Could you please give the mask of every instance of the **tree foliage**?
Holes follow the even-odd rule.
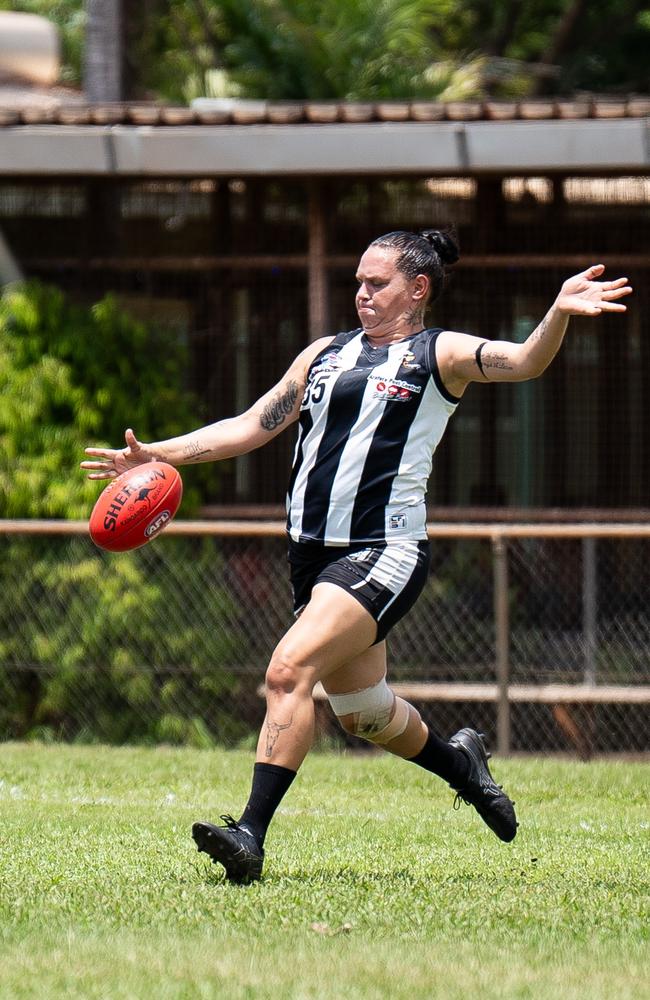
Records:
[[[215,737],[215,722],[200,715],[201,694],[236,687],[237,682],[225,665],[232,660],[235,639],[225,628],[211,632],[209,644],[195,626],[225,618],[233,603],[219,577],[219,560],[211,546],[192,540],[176,539],[174,572],[162,546],[114,557],[98,552],[86,538],[70,541],[66,548],[49,538],[4,535],[0,575],[0,736],[59,735],[82,739],[186,741],[206,744]],[[185,348],[170,331],[150,328],[130,317],[111,296],[88,308],[71,304],[57,288],[31,283],[11,288],[0,300],[0,518],[87,518],[100,486],[86,479],[79,468],[85,444],[121,442],[125,424],[131,423],[147,439],[167,437],[202,422],[194,397],[183,386],[187,362]],[[192,594],[193,615],[171,617],[169,609],[178,604],[176,591],[189,563],[213,584]],[[186,484],[183,511],[190,514],[198,500],[197,487]],[[135,656],[127,636],[135,631],[141,644]]]
[[[647,52],[650,41],[650,4],[631,0],[603,0],[598,4],[591,4],[584,0],[469,0],[465,3],[455,3],[444,24],[443,46],[453,51],[476,46],[487,58],[492,69],[485,80],[488,92],[498,92],[511,73],[523,73],[529,91],[569,95],[581,90],[600,92],[649,92],[650,80]]]
[[[604,0],[596,5],[580,0],[423,0],[236,0],[147,0],[125,6],[130,97],[157,96],[178,102],[202,94],[291,99],[357,99],[506,96],[540,93],[570,94],[584,89],[599,92],[649,92],[650,76],[647,54],[650,37],[650,3],[633,0]],[[49,16],[62,28],[65,79],[80,81],[84,19],[84,0],[0,0],[0,9],[24,10]]]
[[[228,666],[241,652],[243,637],[223,625],[235,618],[234,600],[222,583],[223,559],[208,540],[170,539],[139,552],[108,555],[98,552],[87,539],[66,540],[65,548],[58,539],[16,536],[6,541],[0,573],[0,738],[61,738],[85,741],[187,743],[206,746],[224,739],[234,740],[246,730],[246,724],[213,707],[227,693],[234,699],[240,680]],[[198,578],[213,580],[212,586],[193,587],[191,613],[171,614],[178,606],[178,581],[184,578],[189,563]]]
[[[156,67],[148,84],[178,99],[212,91],[252,97],[307,99],[452,98],[519,95],[540,93],[573,94],[576,90],[648,92],[650,76],[646,54],[650,36],[650,4],[629,0],[605,0],[596,6],[583,0],[416,0],[272,0],[188,0],[182,7],[167,0],[150,0],[155,10],[159,60],[143,59],[142,65]]]
[[[169,14],[169,28],[181,37],[181,30],[191,30],[198,63],[210,83],[209,72],[216,67],[226,73],[229,85],[241,94],[272,99],[378,99],[396,97],[436,96],[455,72],[450,62],[445,79],[426,76],[431,63],[436,16],[429,0],[326,0],[317,4],[310,0],[256,0],[244,5],[235,0],[221,0],[212,4],[191,3],[186,6],[186,19],[181,27],[179,12]],[[190,86],[200,86],[202,81],[188,77]],[[444,0],[438,8],[451,7],[451,0]]]
[[[85,517],[97,495],[97,484],[85,480],[78,468],[85,446],[91,443],[116,445],[123,440],[124,426],[133,425],[144,439],[158,439],[185,431],[201,422],[196,400],[183,386],[187,363],[186,352],[177,337],[164,329],[150,329],[121,310],[113,297],[107,297],[89,309],[71,304],[57,288],[30,283],[10,289],[0,300],[0,517]],[[183,510],[190,511],[197,501],[196,488],[187,492]]]

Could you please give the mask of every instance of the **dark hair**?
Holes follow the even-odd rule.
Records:
[[[457,235],[453,226],[443,230],[424,230],[419,233],[403,231],[395,231],[379,237],[369,245],[395,249],[398,253],[396,267],[411,280],[421,273],[429,277],[431,291],[430,298],[433,302],[442,291],[447,273],[446,267],[456,262],[459,258],[459,249]]]

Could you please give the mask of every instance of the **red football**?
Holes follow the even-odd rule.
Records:
[[[166,463],[156,461],[145,463],[123,473],[112,481],[101,493],[93,509],[89,523],[90,536],[96,545],[108,551],[125,551],[137,548],[145,544],[158,534],[172,518],[180,505],[183,490],[182,479],[177,469]]]

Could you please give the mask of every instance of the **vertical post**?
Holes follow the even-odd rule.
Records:
[[[507,543],[501,535],[492,535],[494,596],[495,640],[497,696],[497,747],[499,754],[506,756],[510,751],[511,735],[509,689],[510,671],[510,623],[508,589],[508,560]]]
[[[472,492],[474,502],[479,505],[502,506],[506,501],[499,483],[498,468],[499,448],[503,447],[498,418],[500,390],[496,388],[489,392],[482,392],[478,401],[480,409],[480,419],[478,429],[479,449]],[[498,254],[507,229],[505,221],[505,205],[502,192],[502,182],[500,177],[482,177],[477,183],[476,196],[476,210],[478,223],[474,235],[477,242],[477,253]],[[474,281],[481,304],[481,335],[491,340],[504,339],[503,328],[511,328],[509,296],[494,295],[494,275],[483,270],[478,272]]]
[[[596,683],[596,616],[597,594],[596,549],[596,539],[592,537],[583,537],[582,542],[582,620],[584,651],[584,683],[593,687]]]
[[[239,288],[233,291],[232,302],[232,331],[235,348],[235,412],[242,413],[250,404],[250,294],[248,288]],[[250,476],[251,462],[250,454],[242,454],[235,460],[235,490],[237,501],[250,500],[251,492]]]
[[[10,248],[0,228],[0,287],[22,281],[24,277],[19,265]]]
[[[87,99],[92,102],[106,102],[119,101],[123,99],[124,38],[123,0],[86,0],[86,23],[84,85]]]
[[[308,219],[309,225],[308,242],[309,331],[310,340],[314,341],[328,332],[328,295],[326,261],[326,224],[322,186],[319,181],[311,181],[309,191],[309,208]]]

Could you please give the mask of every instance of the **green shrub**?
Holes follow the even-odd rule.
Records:
[[[231,689],[237,683],[226,667],[232,660],[232,641],[224,627],[207,649],[197,640],[195,627],[225,615],[231,600],[221,583],[193,592],[192,618],[169,617],[173,583],[183,572],[169,573],[162,560],[162,547],[108,558],[86,545],[54,545],[42,537],[7,536],[0,568],[0,737],[34,735],[119,740],[162,740],[205,745],[212,737],[201,712],[201,690]],[[72,305],[59,290],[32,282],[12,289],[0,299],[0,518],[86,518],[99,492],[99,483],[88,481],[78,467],[87,443],[120,445],[124,426],[132,425],[144,439],[168,437],[202,423],[197,402],[183,385],[187,362],[186,349],[170,331],[150,329],[121,310],[110,296],[89,309]],[[216,572],[213,549],[190,541],[173,549],[185,572]],[[183,513],[193,513],[200,497],[195,484],[184,494]]]
[[[197,399],[183,387],[188,361],[186,348],[171,330],[148,327],[121,310],[111,295],[90,308],[72,305],[57,288],[30,282],[12,289],[0,298],[0,517],[86,517],[98,494],[98,485],[85,479],[77,468],[88,443],[118,447],[123,443],[124,428],[132,425],[141,439],[159,439],[182,433],[203,422]],[[185,490],[183,513],[193,513],[200,499],[197,485]],[[208,489],[216,474],[214,466],[202,470],[204,489]],[[200,474],[193,477],[195,483],[201,482]]]
[[[100,553],[84,539],[46,539],[20,536],[9,541],[0,576],[11,598],[0,600],[0,738],[63,738],[81,741],[185,743],[198,746],[239,739],[247,727],[218,709],[222,700],[235,704],[240,680],[235,670],[247,641],[238,623],[238,608],[222,582],[224,560],[209,539],[169,539],[133,553],[114,555]]]

